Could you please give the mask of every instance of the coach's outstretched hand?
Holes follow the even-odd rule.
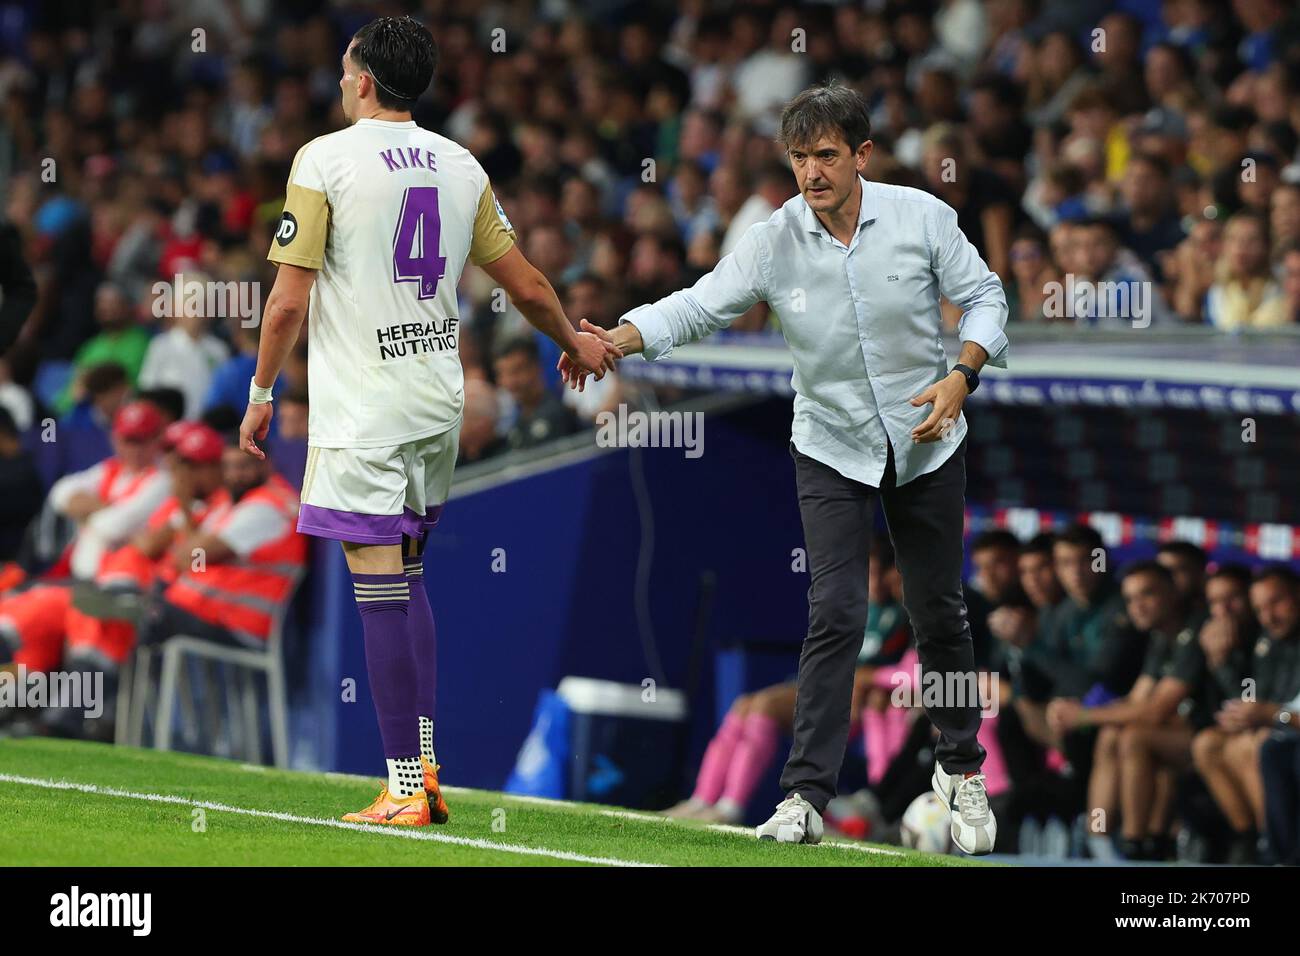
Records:
[[[954,371],[940,381],[930,386],[909,401],[912,406],[919,407],[930,404],[934,406],[931,412],[921,424],[912,430],[911,436],[916,443],[930,443],[944,438],[955,425],[969,390],[965,378],[959,371]]]
[[[258,459],[265,459],[265,454],[255,441],[263,441],[267,436],[273,413],[273,405],[270,401],[264,403],[248,404],[245,415],[240,427],[240,449]]]
[[[597,381],[601,380],[606,372],[614,370],[617,360],[623,357],[622,351],[614,344],[610,335],[607,331],[583,319],[573,347],[562,354],[556,366],[565,385],[583,392],[587,375],[594,375]]]

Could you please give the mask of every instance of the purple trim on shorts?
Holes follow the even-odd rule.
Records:
[[[359,544],[400,544],[407,520],[406,515],[369,515],[343,511],[301,503],[297,530],[305,534]]]
[[[440,505],[428,510],[423,517],[410,508],[404,508],[401,518],[401,532],[412,538],[421,538],[429,531],[436,527],[440,518],[444,506]]]

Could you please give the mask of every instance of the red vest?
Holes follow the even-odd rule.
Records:
[[[104,461],[104,472],[97,490],[98,497],[107,505],[113,505],[133,495],[145,481],[153,477],[157,471],[156,466],[151,465],[137,472],[116,494],[112,493],[114,485],[124,470],[124,463],[114,455]]]
[[[171,558],[170,546],[154,559],[149,559],[133,544],[127,544],[105,556],[96,575],[96,583],[102,586],[130,582],[145,591],[156,579],[169,584],[179,575]],[[146,528],[153,531],[171,524],[183,506],[173,493],[155,510],[146,523]],[[229,496],[224,488],[219,488],[193,508],[192,521],[198,526],[214,508],[229,504]]]
[[[114,455],[104,460],[104,472],[96,489],[97,496],[107,506],[114,505],[136,493],[146,481],[157,473],[157,467],[152,465],[140,470],[113,495],[113,486],[124,470],[124,463]],[[61,580],[70,576],[71,555],[75,546],[75,541],[68,544],[53,565],[39,576],[46,580]]]
[[[264,484],[246,494],[238,503],[219,505],[213,508],[202,529],[218,536],[244,504],[266,503],[282,511],[288,520],[285,534],[263,545],[245,557],[234,556],[229,561],[208,563],[203,571],[186,570],[165,592],[166,600],[203,620],[235,632],[264,640],[269,637],[274,612],[289,599],[295,578],[305,565],[307,554],[307,539],[295,530],[298,495],[281,477],[275,475]]]

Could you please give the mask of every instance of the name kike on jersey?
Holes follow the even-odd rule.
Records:
[[[434,172],[438,172],[437,157],[431,150],[423,150],[413,147],[404,148],[397,147],[383,150],[377,154],[387,167],[387,172],[393,172],[415,168],[424,169]]]

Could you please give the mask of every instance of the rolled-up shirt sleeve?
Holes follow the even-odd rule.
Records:
[[[236,506],[226,523],[217,536],[225,544],[240,558],[246,558],[259,548],[283,536],[290,528],[290,520],[283,510],[263,501],[250,501]]]
[[[47,497],[50,506],[58,514],[65,514],[74,496],[80,493],[97,493],[105,472],[105,464],[101,462],[88,469],[63,476],[54,483]]]
[[[721,258],[713,270],[699,279],[691,288],[675,292],[655,302],[632,309],[620,318],[619,324],[632,323],[638,328],[644,344],[642,354],[648,362],[668,356],[676,346],[695,341],[729,325],[756,303],[766,299],[766,255],[762,237],[768,223],[759,223],[747,230],[731,253]]]
[[[941,203],[932,219],[931,262],[941,293],[963,310],[958,330],[960,340],[973,342],[984,348],[989,356],[987,364],[1003,368],[1007,367],[1009,343],[1004,331],[1008,316],[1008,307],[1000,279],[985,263],[974,246],[959,229],[956,212],[949,206]]]
[[[116,503],[101,509],[89,517],[79,532],[70,557],[70,569],[74,577],[88,579],[94,576],[107,552],[124,544],[138,531],[145,527],[150,517],[171,493],[171,479],[166,472],[158,472],[148,479],[134,492]]]

